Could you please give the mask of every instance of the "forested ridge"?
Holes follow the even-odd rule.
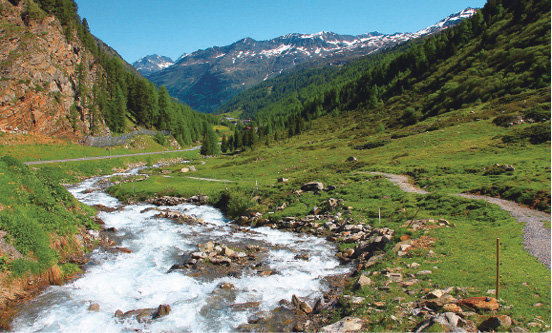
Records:
[[[85,104],[90,106],[91,110],[102,117],[111,131],[117,133],[122,133],[132,129],[136,125],[151,129],[170,130],[177,141],[182,145],[187,145],[199,140],[203,134],[203,122],[215,123],[217,118],[199,113],[184,105],[172,99],[164,87],[158,88],[146,79],[142,77],[120,58],[116,53],[112,51],[91,34],[86,18],[81,19],[77,12],[77,4],[72,0],[36,0],[24,2],[25,10],[24,15],[33,20],[39,20],[46,15],[55,15],[63,27],[67,39],[78,38],[92,54],[96,63],[100,64],[105,73],[92,87],[86,85],[83,81],[79,80],[76,98],[84,99]],[[74,105],[70,111],[70,121],[75,122],[79,115]],[[76,69],[80,73],[85,73],[88,69],[81,62]],[[14,4],[20,4],[18,0],[10,0]],[[92,96],[89,101],[86,96]]]
[[[305,128],[310,120],[329,114],[339,117],[342,112],[353,111],[370,116],[385,128],[411,125],[423,119],[436,116],[456,109],[504,100],[523,100],[529,95],[550,96],[550,2],[534,0],[520,1],[489,1],[473,18],[434,36],[409,42],[386,52],[354,62],[340,69],[326,67],[294,73],[268,81],[243,93],[227,104],[221,111],[243,110],[244,117],[253,117],[260,125],[260,130],[256,132],[262,142],[268,137],[298,134]],[[549,119],[549,102],[525,111],[543,115],[534,117],[541,120]],[[232,142],[236,148],[242,140],[234,138]],[[248,136],[246,128],[241,135]]]

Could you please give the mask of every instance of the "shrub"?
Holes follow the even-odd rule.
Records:
[[[523,116],[527,121],[538,122],[543,122],[549,120],[550,120],[551,117],[550,110],[546,109],[547,110],[541,109],[533,109],[525,111]]]
[[[34,21],[39,21],[45,18],[46,14],[35,2],[31,1],[29,1],[26,6],[25,9],[21,15],[23,20],[27,26],[28,25]]]
[[[522,130],[513,132],[513,133],[502,136],[502,141],[505,143],[514,143],[528,140],[532,144],[539,144],[544,143],[550,141],[551,137],[550,132],[551,130],[550,125],[550,121],[543,123],[535,124],[531,126],[527,127]]]
[[[363,145],[355,146],[354,149],[363,150],[371,149],[383,146],[389,142],[389,140],[377,140],[379,141],[374,141],[366,143]]]
[[[154,141],[163,146],[165,146],[167,142],[166,138],[165,137],[161,132],[157,132],[153,137]]]
[[[507,114],[509,115],[500,115],[493,119],[492,123],[497,126],[503,127],[507,127],[515,125],[515,124],[521,120],[521,117],[511,114]]]
[[[252,202],[247,196],[240,192],[233,190],[227,190],[222,192],[220,196],[215,205],[216,207],[221,209],[225,212],[227,216],[233,218],[242,215],[247,209],[251,207]]]
[[[416,124],[422,117],[422,116],[421,112],[417,111],[412,107],[407,107],[403,112],[400,118],[402,124],[406,126]]]

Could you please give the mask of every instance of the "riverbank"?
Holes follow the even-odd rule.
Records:
[[[33,300],[48,287],[53,286],[60,286],[73,280],[81,276],[83,267],[87,261],[87,254],[98,246],[110,246],[110,239],[105,235],[93,230],[88,230],[81,228],[77,234],[58,238],[53,240],[52,248],[58,252],[60,256],[57,263],[39,274],[33,273],[16,276],[11,272],[4,271],[0,273],[0,328],[6,330],[10,330],[12,321],[17,315],[25,303]]]

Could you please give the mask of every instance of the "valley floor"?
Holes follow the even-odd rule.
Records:
[[[348,223],[390,228],[394,230],[393,242],[382,253],[384,260],[368,268],[360,268],[355,274],[371,278],[372,286],[355,288],[357,277],[351,277],[340,305],[327,315],[335,321],[348,316],[362,317],[370,331],[415,329],[422,321],[411,314],[433,289],[446,290],[450,287],[461,291],[453,297],[492,296],[494,292],[496,237],[501,239],[501,285],[498,311],[462,314],[477,325],[493,315],[509,315],[517,326],[544,331],[550,327],[550,293],[549,246],[539,256],[547,265],[543,265],[525,250],[523,246],[540,247],[524,238],[524,228],[529,231],[534,224],[518,214],[519,204],[511,215],[497,205],[481,200],[468,199],[469,193],[486,194],[485,189],[500,186],[521,193],[516,198],[544,211],[537,213],[542,227],[539,232],[525,231],[527,235],[550,235],[549,203],[550,199],[550,143],[505,145],[498,139],[506,130],[493,124],[481,115],[461,110],[450,114],[450,118],[463,117],[464,111],[472,120],[428,132],[411,128],[406,135],[391,139],[364,126],[363,120],[351,115],[337,121],[333,117],[320,121],[304,134],[240,153],[211,158],[194,158],[189,163],[148,170],[149,178],[145,181],[115,185],[108,191],[122,200],[140,200],[159,195],[169,195],[187,197],[201,193],[212,197],[212,203],[222,205],[231,218],[260,212],[263,219],[277,223],[293,218],[301,220],[317,214],[339,214]],[[358,249],[360,242],[349,236],[336,235],[334,240],[340,244],[340,256],[349,261],[347,249]],[[301,191],[302,185],[313,181],[323,182],[325,190],[317,192]],[[384,139],[386,144],[370,149],[357,149],[365,144]],[[407,185],[404,178],[407,174],[420,188]],[[408,191],[403,191],[387,180],[387,176]],[[440,219],[446,220],[452,227],[441,227]],[[343,201],[337,207],[329,204],[334,199]],[[390,279],[391,273],[401,275],[399,280]],[[231,182],[211,182],[202,179],[226,180]],[[416,275],[421,271],[431,271],[427,276]],[[514,166],[503,171],[501,165]],[[354,156],[357,161],[349,161],[348,156]]]

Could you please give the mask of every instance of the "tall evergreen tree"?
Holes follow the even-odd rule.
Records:
[[[169,94],[165,86],[162,86],[159,90],[158,99],[159,115],[157,119],[156,127],[161,130],[168,130],[170,127],[170,122],[173,121],[173,104]]]
[[[221,144],[221,149],[222,153],[226,153],[228,150],[227,144],[228,144],[227,140],[226,135],[223,135],[222,141]]]
[[[203,128],[204,131],[202,143],[200,150],[200,154],[209,156],[213,155],[217,155],[219,152],[218,138],[212,127],[209,123],[205,122],[204,121]]]

